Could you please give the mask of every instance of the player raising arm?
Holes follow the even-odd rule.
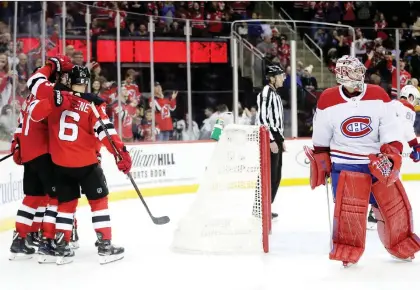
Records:
[[[411,260],[420,249],[419,239],[412,231],[411,206],[399,176],[402,158],[401,128],[390,99],[384,90],[378,86],[364,84],[365,68],[356,57],[344,56],[337,61],[336,70],[337,82],[342,85],[325,90],[319,98],[314,118],[312,139],[315,150],[305,150],[311,163],[311,187],[314,188],[325,183],[325,176],[331,176],[335,203],[334,215],[333,246],[329,255],[330,259],[342,261],[344,266],[357,263],[364,251],[366,234],[366,222],[368,203],[372,204],[378,223],[378,234],[387,251],[394,257],[405,260]]]
[[[87,100],[79,99],[77,103],[73,108],[66,110],[53,110],[48,117],[49,131],[49,143],[52,160],[55,165],[55,171],[57,179],[57,189],[59,205],[56,226],[57,264],[71,263],[74,253],[69,246],[72,231],[73,219],[81,192],[80,187],[88,199],[92,212],[92,222],[98,238],[98,252],[101,264],[123,259],[124,248],[116,247],[111,244],[112,233],[108,208],[108,190],[102,170],[98,164],[96,148],[97,140],[101,141],[108,150],[114,154],[114,150],[106,137],[104,129],[92,111],[91,105]],[[97,108],[106,127],[122,159],[116,159],[119,170],[127,174],[131,168],[131,158],[105,113],[105,107],[103,105]],[[70,74],[71,89],[77,92],[84,93],[90,78],[89,72],[86,67],[74,66]]]
[[[42,102],[36,95],[30,94],[27,98],[22,108],[19,120],[19,125],[15,133],[11,148],[14,153],[14,160],[16,164],[24,166],[23,189],[25,196],[17,213],[16,222],[16,230],[13,237],[13,242],[10,250],[12,254],[10,258],[12,260],[19,258],[29,258],[31,254],[35,253],[35,248],[39,246],[39,237],[38,232],[42,224],[42,229],[45,236],[53,237],[55,234],[55,209],[57,205],[56,198],[56,194],[53,190],[54,184],[52,163],[48,148],[48,128],[46,122],[38,122],[42,120],[37,118],[32,113],[34,109]],[[70,59],[65,57],[63,58],[59,57],[60,61],[56,58],[52,61],[48,60],[46,65],[41,70],[48,76],[58,73],[56,67],[60,67],[62,73],[71,70],[73,65]],[[42,95],[54,99],[60,98],[61,101],[56,105],[66,109],[71,106],[71,97],[64,95],[63,97],[59,91],[53,91],[52,85],[47,87],[41,84],[37,86]],[[30,77],[33,81],[35,76],[39,76],[38,70]],[[48,201],[50,205],[46,211]],[[59,61],[57,66],[55,60]],[[44,220],[44,213],[47,217]]]

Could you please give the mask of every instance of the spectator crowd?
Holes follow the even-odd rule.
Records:
[[[109,2],[100,1],[96,2],[66,2],[66,35],[86,35],[86,29],[90,32],[93,47],[91,60],[87,63],[85,54],[68,42],[64,53],[73,59],[74,64],[88,66],[91,72],[90,90],[98,94],[107,101],[109,115],[126,142],[152,141],[154,135],[158,141],[208,139],[213,125],[218,116],[227,112],[230,100],[201,103],[200,112],[192,111],[193,124],[188,124],[188,113],[180,98],[178,79],[169,77],[166,82],[158,77],[152,89],[143,87],[139,79],[142,75],[142,70],[135,66],[122,68],[122,83],[118,85],[112,66],[95,61],[95,41],[98,36],[115,36],[118,24],[123,38],[149,36],[149,16],[154,20],[154,35],[160,37],[184,37],[185,19],[191,19],[192,37],[218,37],[230,35],[231,22],[240,19],[254,19],[252,23],[241,23],[234,29],[252,44],[264,57],[265,61],[279,64],[285,69],[287,76],[283,89],[285,108],[289,106],[290,75],[291,65],[296,65],[299,102],[299,122],[310,128],[313,103],[320,91],[319,82],[312,73],[320,68],[300,60],[293,64],[290,59],[290,46],[286,31],[273,23],[258,22],[264,15],[256,9],[256,3],[249,1],[224,2],[220,1],[156,1],[152,2],[134,1],[130,2],[120,1]],[[358,1],[352,2],[297,1],[293,2],[273,2],[277,9],[287,12],[293,19],[316,22],[308,25],[297,24],[297,32],[302,38],[306,33],[323,51],[325,64],[333,73],[336,60],[342,55],[350,53],[350,48],[354,41],[356,54],[367,67],[366,81],[380,85],[386,89],[392,97],[396,97],[397,82],[402,87],[407,84],[419,85],[420,71],[420,5],[416,2],[380,2]],[[25,82],[34,69],[42,65],[40,45],[25,53],[21,42],[12,43],[14,2],[4,2],[0,10],[0,141],[9,142],[16,126],[21,107],[28,93]],[[18,33],[26,35],[41,36],[41,2],[18,2]],[[62,2],[47,2],[46,29],[47,39],[40,39],[48,51],[57,47],[58,41],[62,36]],[[246,105],[240,107],[241,124],[255,124],[255,108],[248,101]],[[217,89],[218,82],[211,78],[216,73],[209,69],[208,86]],[[354,28],[355,33],[345,27],[323,26],[321,22],[349,25]],[[90,7],[91,20],[90,27],[86,27],[86,7]],[[399,59],[400,79],[397,80],[397,59]],[[261,76],[263,69],[262,64],[258,69]],[[298,132],[304,136],[311,132]],[[153,96],[143,91],[153,91]],[[395,50],[398,41],[400,51]],[[396,29],[400,32],[397,40]],[[117,14],[121,20],[117,24]],[[16,85],[13,92],[13,79]],[[18,53],[13,56],[14,49]]]

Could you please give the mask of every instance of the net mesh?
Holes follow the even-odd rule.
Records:
[[[215,148],[210,162],[203,177],[195,200],[188,212],[180,222],[174,236],[173,248],[179,250],[206,253],[260,252],[263,250],[264,222],[265,210],[263,206],[266,197],[263,193],[263,187],[261,175],[261,162],[262,164],[260,126],[248,126],[231,124],[227,126]]]

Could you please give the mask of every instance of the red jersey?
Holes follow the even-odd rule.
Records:
[[[48,104],[50,98],[54,97],[54,84],[47,81],[51,73],[51,66],[44,66],[38,70],[28,79],[27,84],[31,94],[26,100],[22,107],[19,127],[21,128],[20,145],[21,155],[23,164],[49,152],[48,139],[48,126],[43,114],[38,113],[43,110],[45,104]]]
[[[212,13],[207,14],[208,25],[209,27],[208,29],[209,31],[214,33],[221,32],[223,28],[223,23],[220,21],[222,21],[223,13],[219,10]]]
[[[133,138],[133,134],[132,129],[133,119],[127,110],[129,106],[122,104],[120,108],[120,106],[118,106],[118,102],[115,102],[115,103],[112,108],[113,121],[116,131],[119,132],[120,122],[119,115],[121,115],[122,126],[121,130],[122,136],[124,139],[128,139]]]
[[[249,6],[250,2],[248,1],[234,1],[230,3],[231,9],[232,7],[233,12],[241,15],[246,16],[246,8]],[[299,2],[297,3],[302,3],[300,2]]]
[[[41,120],[32,119],[32,111],[40,101],[36,99],[34,95],[30,95],[27,99],[22,108],[21,113],[19,119],[19,125],[15,132],[16,133],[20,133],[19,139],[20,141],[20,149],[22,161],[24,163],[28,162],[36,158],[49,152],[48,143],[48,126],[46,122]]]
[[[101,124],[95,116],[92,110],[91,105],[87,100],[80,99],[76,107],[69,110],[53,110],[48,117],[49,139],[50,152],[53,162],[59,166],[75,168],[82,167],[98,163],[96,152],[98,147],[97,140],[102,141],[106,136],[105,132],[101,129]],[[97,108],[100,115],[107,128],[110,135],[116,135],[117,133],[108,118],[105,112],[105,106],[103,105]]]
[[[290,58],[290,54],[291,50],[290,46],[286,43],[278,47],[278,50],[280,54],[280,57],[282,61],[291,59]]]
[[[136,102],[140,102],[140,99],[141,95],[139,89],[139,87],[135,84],[124,84],[124,86],[127,90],[128,94],[128,96],[127,100],[130,101],[134,99],[138,101]]]
[[[202,12],[198,11],[195,11],[191,13],[192,25],[193,28],[201,29],[205,29],[206,26],[204,20],[204,15]]]
[[[171,111],[174,111],[176,108],[176,99],[160,98],[155,98],[157,97],[154,98],[155,102],[155,110],[156,108],[155,114],[156,122],[159,123],[161,131],[172,131],[173,129],[173,125],[171,115]]]
[[[398,81],[397,76],[397,69],[396,67],[392,65],[392,61],[388,61],[387,66],[388,64],[388,68],[391,72],[392,80],[392,84],[391,95],[394,97],[398,97],[397,87],[397,83],[399,80],[400,84],[400,89],[401,89],[406,85],[407,81],[411,79],[411,74],[405,70],[404,69],[400,70],[400,78]]]
[[[152,121],[148,121],[144,119],[141,123],[139,127],[139,132],[141,136],[142,136],[144,141],[153,141],[152,138]],[[160,132],[159,126],[157,122],[155,124],[155,136],[159,134]]]

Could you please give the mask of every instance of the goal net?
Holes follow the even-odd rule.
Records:
[[[180,221],[174,235],[173,249],[177,250],[202,253],[269,252],[268,237],[271,227],[271,196],[269,136],[268,129],[262,126],[253,126],[230,124],[224,129],[220,139],[216,145],[192,206],[184,217]]]

